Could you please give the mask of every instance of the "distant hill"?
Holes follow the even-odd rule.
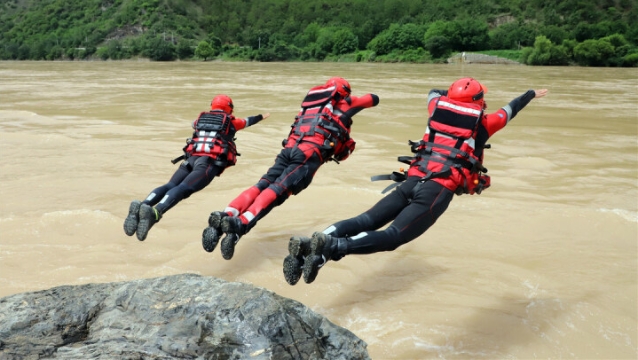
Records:
[[[309,60],[443,62],[454,52],[532,48],[541,35],[555,46],[565,46],[551,57],[560,63],[584,62],[592,51],[602,56],[622,59],[601,66],[625,66],[623,58],[634,53],[638,41],[638,8],[636,0],[566,0],[551,2],[536,0],[451,0],[443,1],[397,0],[372,1],[364,0],[86,0],[0,0],[0,60],[40,60],[98,58],[114,60],[140,56],[158,60],[227,58],[258,61]],[[588,45],[574,54],[574,47],[589,40],[596,41],[616,34],[623,38]]]

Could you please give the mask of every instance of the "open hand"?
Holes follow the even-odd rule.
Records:
[[[537,98],[544,97],[548,92],[548,90],[546,89],[541,89],[539,90],[534,90],[535,92],[535,98]]]

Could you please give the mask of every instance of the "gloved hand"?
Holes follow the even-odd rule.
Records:
[[[335,153],[334,157],[337,161],[341,161],[346,160],[355,149],[356,143],[351,137],[343,146],[342,150],[338,153]]]
[[[479,182],[475,188],[475,192],[480,195],[482,191],[490,187],[491,183],[490,175],[480,174],[478,180]]]

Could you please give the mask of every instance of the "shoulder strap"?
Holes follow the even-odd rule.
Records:
[[[337,88],[333,85],[320,85],[312,88],[306,95],[302,103],[302,108],[308,108],[320,106],[324,106],[332,100],[336,100],[338,97]]]

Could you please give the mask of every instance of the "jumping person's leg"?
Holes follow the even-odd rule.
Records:
[[[203,189],[210,184],[214,177],[222,173],[225,169],[214,164],[213,158],[204,156],[202,157],[191,157],[188,162],[190,171],[184,179],[176,186],[170,189],[155,207],[143,203],[140,207],[139,223],[137,229],[137,234],[138,240],[143,241],[146,237],[151,227],[161,219],[162,215],[181,201],[189,197],[194,193]],[[175,175],[172,180],[178,178]]]
[[[145,204],[152,206],[156,205],[165,195],[168,191],[178,185],[190,173],[191,167],[188,161],[184,161],[175,172],[172,176],[169,182],[155,189],[142,201],[136,200],[132,201],[129,207],[129,212],[124,222],[123,228],[127,236],[132,236],[137,230],[139,219],[140,205]]]
[[[257,184],[245,190],[241,194],[231,201],[224,211],[213,211],[210,215],[208,221],[208,227],[203,230],[202,237],[202,244],[205,251],[212,252],[215,248],[224,232],[222,229],[222,220],[229,216],[238,216],[251,206],[260,193],[279,177],[287,166],[289,154],[291,149],[283,149],[276,158],[274,165],[269,168],[266,174],[264,174]]]
[[[292,148],[287,158],[286,158],[288,165],[278,177],[265,189],[258,195],[251,206],[238,217],[227,217],[222,220],[222,229],[227,235],[222,241],[222,254],[225,259],[231,259],[234,253],[234,248],[236,244],[242,236],[255,226],[257,222],[268,214],[273,208],[282,204],[287,200],[290,195],[295,195],[309,186],[316,172],[322,163],[317,153],[311,149],[304,151],[298,148]]]
[[[411,200],[396,217],[389,227],[381,231],[366,231],[350,236],[343,237],[333,236],[323,233],[314,233],[310,248],[310,254],[306,260],[303,272],[305,281],[309,283],[314,280],[319,270],[327,260],[337,260],[348,254],[369,254],[384,251],[392,251],[400,246],[413,240],[429,229],[445,211],[453,198],[454,193],[441,185],[433,181],[422,182],[413,187]]]
[[[358,234],[365,231],[369,231],[378,229],[390,222],[410,203],[411,191],[417,182],[411,180],[404,183],[394,191],[383,198],[367,211],[359,215],[352,218],[340,221],[327,227],[323,233],[336,237],[344,237]],[[306,258],[310,255],[312,237],[293,236],[290,240],[288,247],[289,253],[284,260],[283,265],[284,276],[287,282],[291,285],[296,284],[300,279]]]

